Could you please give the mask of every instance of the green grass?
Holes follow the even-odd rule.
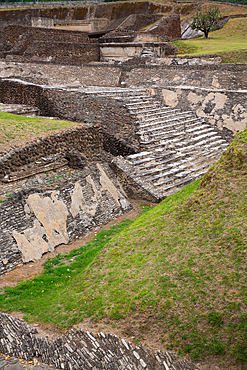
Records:
[[[41,118],[31,117],[27,117],[8,113],[0,112],[0,149],[5,149],[11,146],[31,140],[37,137],[45,136],[57,130],[61,130],[73,127],[78,126],[78,123],[66,121],[45,119]]]
[[[21,311],[25,313],[28,320],[37,320],[55,325],[64,329],[81,321],[86,317],[90,317],[96,321],[106,319],[126,329],[126,323],[131,322],[131,329],[138,333],[136,340],[141,340],[144,334],[157,339],[169,350],[176,349],[179,354],[187,354],[194,360],[216,356],[222,359],[230,355],[244,364],[247,360],[246,346],[247,342],[247,268],[246,264],[247,244],[246,236],[247,226],[246,208],[247,200],[247,129],[242,133],[237,135],[228,150],[201,180],[189,185],[140,217],[136,221],[127,223],[112,231],[101,233],[84,249],[72,252],[67,256],[59,256],[47,262],[46,271],[43,275],[30,281],[20,284],[15,288],[7,288],[4,295],[0,295],[0,310],[9,312],[14,311]]]
[[[180,51],[180,55],[188,55],[195,56],[202,55],[217,54],[222,55],[225,62],[234,62],[247,63],[247,18],[241,18],[239,19],[233,19],[229,20],[226,24],[221,30],[210,32],[208,39],[200,38],[183,41],[175,41],[174,44],[179,47]]]
[[[63,255],[59,254],[54,258],[48,258],[44,265],[44,273],[34,279],[20,283],[16,288],[5,288],[5,295],[0,296],[1,308],[8,311],[16,310],[25,312],[27,320],[31,318],[37,318],[44,322],[49,322],[55,324],[61,321],[62,327],[73,324],[73,311],[68,315],[62,315],[61,311],[57,306],[57,302],[59,302],[62,296],[67,294],[67,290],[73,290],[73,286],[78,277],[78,274],[84,271],[114,235],[119,233],[134,221],[126,220],[121,223],[112,227],[108,230],[104,230],[98,233],[92,241],[88,242],[86,246],[73,250],[68,254]],[[61,315],[64,318],[61,320]],[[47,302],[50,303],[48,307]]]
[[[3,295],[0,295],[0,304],[1,308],[8,311],[19,310],[26,313],[26,319],[37,318],[44,322],[48,322],[64,327],[72,325],[71,314],[65,315],[61,320],[61,313],[59,309],[56,313],[57,308],[56,304],[67,291],[72,289],[78,277],[90,264],[99,253],[107,244],[113,236],[119,233],[133,222],[132,220],[126,220],[118,224],[98,233],[93,240],[80,248],[72,250],[69,254],[59,254],[53,258],[48,258],[44,265],[44,273],[34,279],[20,283],[16,288],[7,288],[4,292],[0,290]],[[140,214],[146,213],[151,207],[140,204]],[[47,301],[53,303],[47,307]],[[52,317],[52,322],[50,320]]]

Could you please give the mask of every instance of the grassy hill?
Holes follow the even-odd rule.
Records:
[[[209,55],[218,54],[223,58],[223,62],[234,63],[247,63],[247,18],[238,18],[234,19],[230,19],[223,28],[217,31],[213,31],[209,33],[209,38],[204,40],[203,36],[198,38],[184,41],[177,41],[173,43],[178,46],[180,50],[180,55],[186,55],[188,54],[192,56],[201,55]]]
[[[220,55],[224,63],[247,63],[247,18],[233,18],[228,21],[222,29],[210,32],[207,40],[203,36],[198,38],[184,41],[178,41],[174,43],[180,48],[180,55],[211,55],[216,54]],[[201,11],[206,13],[209,7],[219,7],[221,16],[247,14],[247,7],[239,7],[228,4],[203,3],[201,7]],[[188,16],[181,18],[192,18],[196,15],[196,11],[192,11]]]
[[[158,341],[163,348],[178,350],[180,354],[188,354],[194,360],[220,355],[222,361],[230,355],[244,363],[247,359],[246,345],[247,341],[247,272],[246,268],[247,242],[246,238],[247,170],[247,130],[237,135],[227,151],[199,182],[194,183],[172,196],[134,221],[127,221],[111,230],[101,232],[88,246],[71,252],[68,256],[59,256],[47,262],[44,274],[30,281],[21,283],[15,288],[7,288],[4,295],[0,294],[0,311],[23,311],[28,319],[49,323],[64,329],[81,321],[86,317],[91,317],[96,321],[105,320],[119,327],[127,335],[134,337],[137,342],[148,337]]]

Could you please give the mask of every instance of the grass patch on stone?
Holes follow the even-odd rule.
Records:
[[[73,127],[78,126],[78,123],[73,122],[32,117],[28,117],[2,112],[0,112],[0,150],[3,150],[12,146],[17,146],[34,139],[38,137],[42,137],[52,133],[56,131],[67,129]]]
[[[246,346],[247,340],[247,240],[246,236],[247,226],[247,129],[236,136],[232,143],[222,157],[205,175],[202,180],[189,185],[140,217],[119,230],[101,234],[98,245],[95,239],[88,248],[92,250],[81,250],[79,255],[72,253],[65,258],[61,256],[46,263],[46,272],[40,277],[12,288],[5,289],[5,295],[0,295],[0,311],[21,311],[27,314],[26,318],[56,325],[64,329],[89,317],[98,322],[106,320],[135,334],[138,341],[148,336],[160,340],[160,345],[169,350],[174,349],[180,354],[187,354],[194,360],[217,356],[223,358],[230,356],[246,364],[247,358]]]
[[[210,32],[208,39],[204,39],[203,36],[198,38],[184,41],[177,41],[173,43],[180,48],[180,55],[189,55],[193,56],[204,55],[211,55],[218,54],[222,55],[225,62],[237,62],[246,63],[247,43],[247,18],[241,18],[237,19],[233,19],[229,20],[226,24],[221,30]],[[228,59],[227,55],[232,57]],[[224,59],[224,55],[226,56]]]

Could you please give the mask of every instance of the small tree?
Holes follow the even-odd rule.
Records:
[[[196,15],[193,19],[193,23],[192,21],[191,28],[192,30],[201,31],[204,33],[206,39],[207,38],[210,31],[215,30],[219,22],[220,12],[219,7],[214,7],[216,8],[209,8],[206,14],[199,12],[198,14],[198,11]]]

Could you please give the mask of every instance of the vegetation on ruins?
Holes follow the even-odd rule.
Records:
[[[220,357],[223,363],[229,354],[239,361],[246,362],[247,322],[246,256],[247,246],[246,234],[247,144],[247,130],[237,135],[219,161],[206,173],[202,179],[186,187],[140,217],[135,221],[126,221],[110,230],[99,233],[87,247],[72,251],[69,255],[56,257],[46,262],[44,275],[20,284],[14,288],[7,288],[0,296],[0,311],[21,311],[25,313],[28,321],[36,320],[66,328],[81,321],[86,317],[90,317],[96,321],[108,320],[137,342],[144,339],[147,333],[158,340],[168,349],[177,349],[179,354],[188,354],[194,360],[216,355]]]
[[[222,29],[215,31],[211,31],[209,39],[205,40],[201,37],[194,39],[182,41],[175,41],[174,44],[178,47],[180,51],[180,55],[186,55],[188,54],[192,56],[205,55],[213,55],[217,54],[223,58],[223,62],[230,63],[247,63],[247,45],[246,41],[247,37],[247,18],[238,18],[234,19],[230,19],[225,25]]]
[[[201,31],[204,33],[206,39],[207,38],[210,31],[215,30],[217,25],[218,25],[220,14],[219,8],[217,7],[213,7],[215,8],[209,8],[206,14],[205,14],[201,12],[197,12],[195,17],[193,19],[193,23],[192,21],[191,28],[192,30]]]

